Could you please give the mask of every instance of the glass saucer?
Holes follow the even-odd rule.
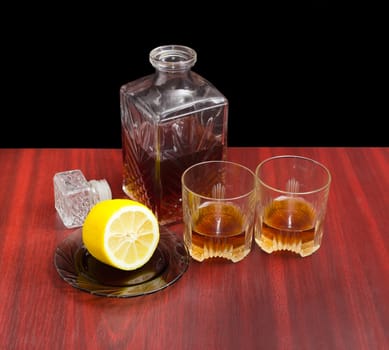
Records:
[[[109,297],[117,297],[126,298],[149,294],[159,291],[173,284],[184,274],[188,267],[190,259],[188,251],[182,239],[165,227],[160,225],[160,238],[158,246],[152,257],[145,265],[138,269],[131,271],[125,271],[114,268],[99,261],[89,254],[82,241],[82,228],[78,229],[60,243],[55,250],[54,263],[57,271],[62,279],[74,287],[92,294]]]

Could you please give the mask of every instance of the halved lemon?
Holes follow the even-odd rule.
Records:
[[[82,239],[85,247],[91,255],[101,262],[122,270],[134,270],[146,264],[151,258],[158,245],[160,236],[158,220],[152,211],[144,205],[138,202],[128,199],[111,199],[99,202],[90,210],[84,222],[82,229]]]

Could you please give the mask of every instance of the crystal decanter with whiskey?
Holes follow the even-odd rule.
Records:
[[[196,51],[186,46],[176,45],[168,45],[155,48],[148,55],[155,72],[124,85],[120,89],[120,99],[122,134],[123,176],[122,188],[127,196],[148,206],[155,213],[161,225],[172,224],[182,220],[181,186],[181,176],[184,170],[195,163],[210,160],[221,160],[226,158],[228,110],[228,99],[207,80],[192,70],[197,58]]]

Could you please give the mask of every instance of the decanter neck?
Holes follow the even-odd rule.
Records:
[[[192,49],[188,47],[179,45],[167,45],[165,46],[161,46],[154,49],[150,52],[149,57],[151,64],[155,67],[157,71],[161,72],[165,72],[169,74],[182,74],[189,71],[196,62],[197,56],[196,52]]]

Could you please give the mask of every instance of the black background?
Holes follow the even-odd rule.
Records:
[[[180,44],[189,46],[196,50],[198,57],[194,70],[214,84],[228,99],[230,103],[228,141],[229,146],[337,146],[388,145],[388,140],[385,123],[377,103],[381,96],[370,99],[364,92],[369,90],[364,80],[369,77],[361,68],[364,63],[355,44],[361,37],[358,32],[341,27],[325,12],[317,10],[292,18],[274,18],[269,22],[266,14],[248,17],[236,15],[229,17],[221,11],[211,15],[205,8],[202,14],[189,18],[186,11],[181,15],[171,13],[163,14],[152,4],[148,13],[124,9],[108,10],[101,6],[96,12],[45,8],[45,14],[34,8],[34,16],[27,10],[10,14],[12,19],[2,29],[2,97],[0,147],[78,147],[121,148],[119,90],[121,85],[153,72],[148,55],[154,47],[167,44]]]

